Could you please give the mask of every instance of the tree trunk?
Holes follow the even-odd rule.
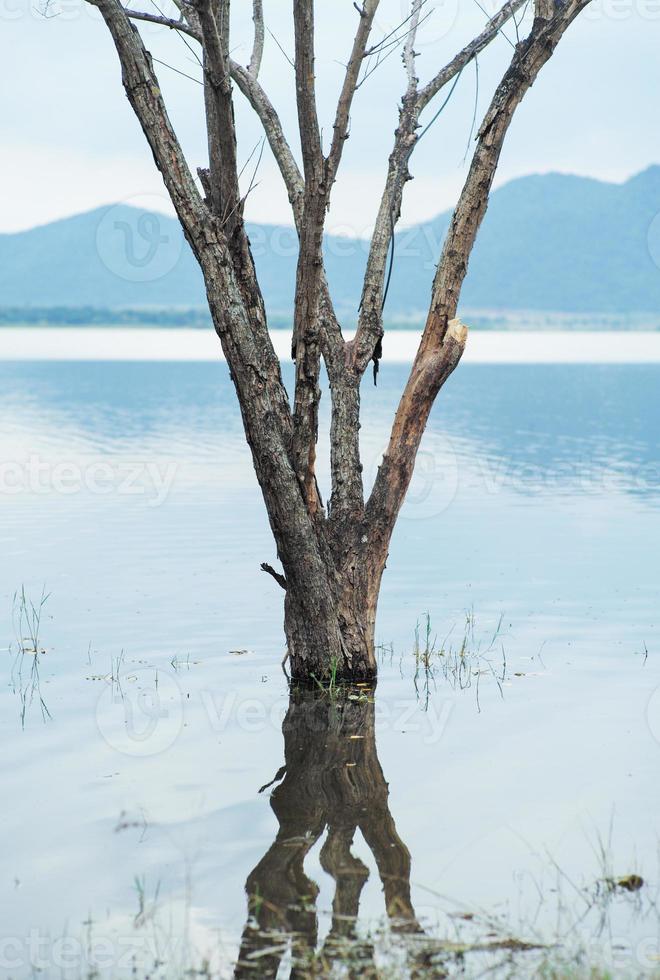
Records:
[[[351,108],[365,58],[382,49],[368,44],[379,0],[356,3],[359,19],[338,102],[329,154],[325,157],[314,89],[314,0],[293,0],[296,92],[303,171],[299,169],[276,112],[257,79],[264,37],[263,4],[254,2],[255,40],[249,70],[230,58],[229,0],[177,2],[180,18],[129,10],[118,0],[89,0],[101,13],[118,51],[126,95],[144,132],[187,239],[202,269],[212,318],[235,386],[244,427],[284,574],[263,565],[285,589],[285,626],[292,677],[301,681],[335,679],[365,680],[376,676],[374,633],[377,600],[392,533],[411,479],[417,451],[436,395],[463,355],[467,331],[455,316],[467,265],[485,211],[504,140],[515,111],[570,24],[591,0],[535,0],[536,16],[529,36],[518,44],[481,125],[469,172],[453,216],[434,281],[431,305],[419,349],[397,411],[389,442],[369,499],[365,502],[360,455],[360,382],[371,359],[376,370],[382,353],[383,315],[394,237],[413,147],[439,113],[420,131],[420,113],[499,33],[502,26],[523,6],[524,0],[508,0],[486,27],[420,90],[415,67],[415,41],[422,1],[413,0],[403,53],[408,81],[368,261],[355,339],[345,341],[328,290],[322,247],[325,217],[349,128]],[[232,78],[258,114],[286,186],[299,239],[294,326],[295,391],[293,412],[268,330],[265,311],[243,218],[246,195],[241,190],[232,88]],[[151,57],[130,18],[159,23],[191,37],[201,45],[209,168],[197,170],[205,197],[200,194],[170,120]],[[332,397],[331,446],[332,492],[327,516],[318,491],[315,472],[321,357],[326,364]]]
[[[285,604],[285,628],[292,680],[300,681],[337,679],[354,682],[375,679],[377,671],[375,644],[375,625],[378,591],[358,569],[363,557],[357,559],[339,573],[329,570],[327,591],[335,615],[329,636],[322,615],[314,616],[315,599],[322,610],[324,596],[314,597],[305,583],[293,586],[288,577]]]
[[[218,247],[207,245],[198,251],[214,325],[222,345],[241,408],[244,431],[285,575],[275,577],[285,588],[285,630],[292,678],[298,681],[325,681],[331,676],[349,681],[366,680],[376,677],[374,634],[378,589],[386,555],[374,564],[369,554],[362,513],[353,521],[330,522],[321,507],[311,507],[305,473],[298,471],[287,394],[267,330],[247,238],[232,259]]]

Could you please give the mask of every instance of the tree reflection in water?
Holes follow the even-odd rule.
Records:
[[[285,764],[276,777],[282,780],[271,793],[271,806],[280,826],[274,842],[246,880],[249,913],[235,973],[235,977],[275,977],[290,944],[293,957],[291,977],[305,976],[313,962],[313,973],[325,972],[336,960],[359,962],[362,975],[373,963],[373,949],[367,941],[357,941],[356,928],[361,892],[370,874],[366,866],[350,852],[358,829],[373,854],[383,888],[386,910],[393,932],[421,933],[410,896],[410,853],[398,834],[388,803],[388,788],[376,751],[373,691],[356,700],[294,692],[283,725]],[[305,874],[304,859],[327,829],[327,835],[320,854],[321,866],[335,881],[331,930],[318,953],[317,884]]]

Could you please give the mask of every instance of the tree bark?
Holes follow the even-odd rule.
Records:
[[[472,163],[441,254],[422,340],[394,420],[389,443],[370,496],[365,504],[360,453],[360,382],[369,363],[380,358],[388,255],[401,208],[411,155],[420,137],[420,115],[434,97],[491,43],[526,0],[508,0],[469,43],[420,90],[416,72],[415,38],[420,21],[421,0],[411,0],[403,57],[407,82],[367,265],[356,338],[346,343],[329,292],[322,249],[326,213],[350,128],[350,113],[363,69],[389,39],[368,47],[379,0],[355,4],[356,28],[337,105],[329,151],[325,156],[316,103],[314,69],[314,0],[294,0],[295,74],[302,172],[287,141],[279,117],[258,80],[265,36],[263,2],[253,0],[254,41],[247,69],[230,57],[230,0],[174,0],[180,19],[128,9],[117,0],[89,0],[101,13],[118,53],[125,92],[148,142],[187,239],[203,273],[211,316],[227,360],[283,573],[264,563],[263,567],[285,591],[285,631],[293,679],[321,681],[330,676],[356,681],[376,675],[375,624],[378,596],[393,529],[411,479],[419,445],[435,399],[462,356],[468,332],[456,317],[458,300],[477,232],[483,219],[504,139],[516,109],[573,20],[590,0],[537,0],[530,36],[515,46],[513,57],[482,122]],[[259,117],[286,187],[299,240],[294,319],[295,394],[291,405],[268,331],[267,318],[244,223],[232,86],[235,82]],[[205,196],[199,193],[169,118],[151,57],[131,20],[145,20],[182,33],[200,45],[208,146],[208,168],[198,170]],[[331,493],[327,513],[315,480],[321,358],[325,360],[331,392]],[[335,846],[346,849],[342,835]]]

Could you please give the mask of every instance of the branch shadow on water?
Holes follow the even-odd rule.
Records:
[[[357,919],[362,891],[369,877],[369,869],[350,851],[359,829],[374,858],[383,888],[387,915],[392,933],[422,934],[411,900],[411,854],[399,835],[389,808],[388,787],[377,754],[375,735],[375,707],[373,695],[336,699],[318,694],[293,692],[283,726],[285,763],[273,782],[282,778],[269,798],[279,826],[275,841],[247,878],[248,915],[234,977],[274,978],[290,947],[292,958],[292,976],[325,975],[335,962],[370,973],[374,968],[372,943],[357,936]],[[320,854],[321,865],[335,882],[331,927],[320,951],[318,947],[317,884],[305,874],[304,859],[327,830]]]

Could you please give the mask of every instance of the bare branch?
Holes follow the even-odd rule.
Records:
[[[230,59],[230,72],[233,79],[260,119],[265,133],[285,184],[293,212],[295,224],[300,236],[302,230],[304,198],[304,180],[284,133],[279,116],[259,82],[251,76],[247,70]],[[322,270],[321,295],[322,323],[328,339],[324,350],[330,371],[335,367],[338,376],[343,369],[343,344],[340,327],[334,312],[327,282]]]
[[[419,0],[413,0],[410,34],[404,52],[404,62],[407,70],[408,86],[402,101],[394,144],[389,160],[386,182],[371,241],[360,306],[360,314],[356,336],[351,345],[351,358],[359,375],[363,374],[372,357],[377,366],[383,333],[382,314],[387,261],[394,228],[400,216],[405,185],[410,178],[408,167],[413,152],[421,135],[418,126],[421,112],[441,89],[457,77],[460,73],[497,35],[500,28],[527,0],[509,0],[489,22],[481,33],[468,44],[421,90],[417,91],[414,62],[415,34],[412,27],[419,14]]]
[[[314,67],[314,0],[293,0],[295,50],[296,98],[304,177],[303,215],[299,231],[299,250],[296,277],[292,355],[296,363],[294,410],[293,464],[309,511],[313,514],[320,512],[321,506],[315,475],[316,444],[318,433],[318,407],[321,395],[319,384],[320,368],[320,337],[319,306],[323,264],[322,243],[327,195],[325,183],[325,168],[316,103]]]
[[[434,282],[432,302],[425,328],[406,388],[400,401],[390,439],[367,506],[367,520],[376,554],[382,559],[386,554],[392,529],[411,478],[418,447],[437,393],[460,359],[467,339],[467,330],[455,317],[460,291],[476,236],[486,211],[490,191],[504,141],[515,112],[571,23],[591,0],[568,0],[550,21],[536,20],[529,38],[517,47],[510,65],[497,88],[479,131],[477,146],[463,190],[454,213]]]
[[[482,32],[467,45],[422,88],[419,93],[419,104],[420,110],[427,106],[437,93],[461,71],[494,40],[503,25],[514,16],[516,12],[524,6],[527,0],[509,0],[487,23]]]
[[[268,33],[275,42],[278,48],[287,62],[295,72],[295,65],[293,59],[289,55],[279,40],[273,32],[268,28]]]
[[[228,57],[229,49],[230,19],[230,10],[231,0],[214,0],[212,6],[213,12],[217,22],[219,34],[221,39],[225,56]],[[191,0],[194,4],[195,0]]]
[[[479,100],[479,64],[478,57],[474,56],[473,63],[475,67],[475,87],[474,108],[464,157],[462,162],[465,163],[469,153],[475,131],[477,120]]]
[[[409,37],[409,31],[394,37],[388,41],[384,39],[365,53],[365,57],[369,59],[368,65],[356,88],[362,87],[368,79],[394,52]],[[430,11],[417,21],[417,29],[426,20],[431,16],[432,11]],[[409,15],[402,24],[409,23],[412,15]],[[371,65],[369,63],[375,54],[375,64]],[[422,0],[421,7],[429,1],[427,0]],[[402,25],[399,25],[398,32]]]
[[[348,528],[358,526],[364,512],[364,499],[359,442],[360,371],[356,369],[356,359],[346,358],[342,351],[343,365],[339,377],[334,377],[329,365],[333,403],[331,434],[331,458],[332,492],[330,500],[330,515],[334,527],[339,528],[342,535],[346,533]],[[414,75],[414,46],[421,8],[426,0],[413,0],[411,15],[405,21],[409,23],[408,38],[404,52],[404,63],[408,71],[410,97],[414,94],[416,82]],[[360,48],[356,39],[352,54],[356,58]],[[366,45],[368,35],[362,35],[359,39],[359,45]],[[377,318],[380,323],[381,303],[377,310]],[[386,258],[389,237],[382,254]],[[389,234],[393,222],[388,219],[387,227]],[[370,293],[375,297],[379,291],[377,287]],[[368,267],[365,282],[369,281],[370,271]],[[350,352],[355,345],[346,345]],[[389,211],[384,211],[384,216],[390,217]],[[361,319],[365,312],[363,303]]]
[[[174,5],[176,6],[184,20],[201,35],[201,30],[197,14],[191,0],[173,0]]]
[[[369,58],[376,54],[385,47],[389,47],[393,44],[398,45],[408,37],[409,31],[409,27],[401,36],[398,32],[408,24],[409,24],[414,15],[414,11],[411,7],[411,12],[382,38],[377,43],[373,45],[365,51],[365,58]],[[421,7],[429,1],[427,0],[422,0]],[[431,11],[425,15],[425,19],[430,15]]]
[[[177,20],[160,15],[157,15],[135,10],[128,8],[124,8],[126,14],[130,19],[148,22],[161,25],[170,29],[175,30],[188,35],[201,43],[201,34],[182,19]]]
[[[170,64],[152,56],[152,61],[181,76],[201,86],[205,83],[202,81]]]
[[[286,138],[278,115],[259,82],[253,78],[245,68],[230,59],[230,74],[260,119],[270,146],[283,178],[292,207],[295,224],[300,236],[302,230],[304,203],[304,180]],[[339,324],[334,311],[325,275],[321,269],[321,318],[323,353],[333,377],[340,377],[344,367],[343,349],[344,345]]]
[[[224,0],[218,6],[211,0],[196,0],[195,7],[199,20],[203,42],[206,118],[209,153],[211,201],[214,212],[228,225],[228,237],[232,238],[232,230],[242,218],[238,174],[236,139],[228,53],[228,1]]]
[[[360,11],[359,21],[338,102],[333,131],[333,140],[326,163],[327,187],[326,193],[329,197],[331,186],[336,177],[345,141],[348,137],[348,128],[351,108],[366,47],[375,15],[379,5],[379,0],[366,0]]]
[[[296,225],[299,229],[302,219],[304,185],[302,176],[286,138],[278,115],[261,85],[249,71],[236,62],[230,59],[229,66],[231,77],[259,117],[270,146],[284,181],[292,208]]]
[[[449,320],[455,315],[459,293],[467,271],[467,265],[478,230],[487,208],[489,194],[504,140],[516,109],[553,53],[559,41],[579,12],[587,6],[590,0],[569,0],[559,8],[562,13],[550,21],[536,21],[529,38],[517,48],[510,66],[497,89],[479,130],[477,148],[460,198],[454,213],[434,282],[432,311]],[[427,324],[428,336],[434,335],[434,343],[439,343],[444,329],[437,318],[433,325]]]
[[[279,584],[282,589],[287,590],[287,582],[285,576],[278,572],[268,563],[261,563],[261,570],[268,574]]]
[[[184,22],[194,30],[199,37],[201,37],[201,29],[198,20],[192,13],[190,8],[185,8],[181,0],[173,0],[180,12],[180,19],[182,23]],[[202,68],[202,61],[197,51],[183,33],[179,32],[177,36]],[[165,16],[162,9],[156,2],[156,0],[151,0],[151,2],[160,16]]]
[[[322,150],[316,103],[315,87],[314,24],[314,0],[294,0],[295,69],[296,73],[296,96],[303,161],[306,180],[313,180],[319,182],[322,178]]]
[[[254,33],[253,49],[248,67],[248,71],[252,77],[257,78],[260,70],[264,47],[265,36],[263,6],[263,0],[253,0],[253,11]]]
[[[417,89],[417,78],[415,72],[415,52],[414,48],[419,21],[420,14],[423,0],[413,0],[410,25],[402,56],[408,79],[408,93],[410,94]]]

